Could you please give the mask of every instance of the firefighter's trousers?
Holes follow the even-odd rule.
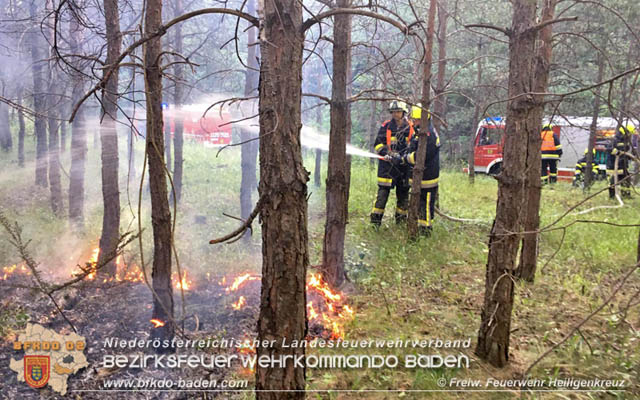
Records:
[[[620,170],[619,168],[617,178],[620,191],[621,197],[626,198],[631,198],[631,179],[627,177],[629,177],[629,172],[626,170]],[[610,199],[615,198],[615,177],[613,173],[615,171],[610,171],[610,178],[609,195]]]
[[[379,185],[376,200],[371,215],[371,223],[377,226],[381,224],[385,209],[392,186],[387,186]],[[395,187],[397,200],[396,205],[395,219],[396,223],[406,221],[408,214],[408,204],[410,187],[402,184],[396,184]]]
[[[542,184],[551,183],[557,183],[557,173],[558,175],[557,167],[558,159],[547,159],[543,158],[542,160],[541,174]]]
[[[420,194],[420,203],[419,216],[418,223],[421,234],[430,234],[432,227],[432,222],[435,215],[435,207],[437,196],[438,190],[438,186],[430,188],[422,188]]]

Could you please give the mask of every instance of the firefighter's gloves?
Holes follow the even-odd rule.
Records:
[[[395,165],[401,165],[405,163],[404,157],[402,157],[399,153],[395,152],[391,152],[384,156],[384,160],[391,163]]]

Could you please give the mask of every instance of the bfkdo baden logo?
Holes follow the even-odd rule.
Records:
[[[36,324],[27,324],[25,332],[19,335],[18,339],[13,344],[14,352],[23,351],[24,355],[22,359],[11,357],[10,362],[10,368],[17,373],[17,382],[25,382],[33,388],[40,389],[48,385],[53,390],[64,396],[68,390],[67,378],[88,365],[84,352],[86,345],[85,338],[75,333],[63,335]]]
[[[50,372],[50,356],[37,356],[34,355],[30,356],[24,356],[24,377],[27,384],[32,387],[36,388],[40,388],[45,386],[49,380]]]

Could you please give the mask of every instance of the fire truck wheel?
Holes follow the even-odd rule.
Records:
[[[491,167],[489,171],[489,175],[494,175],[492,176],[498,175],[501,171],[501,163],[497,163]]]

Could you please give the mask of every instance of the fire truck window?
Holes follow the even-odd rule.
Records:
[[[498,129],[489,129],[485,127],[481,129],[480,138],[478,145],[481,146],[500,144],[501,138],[502,130]]]

